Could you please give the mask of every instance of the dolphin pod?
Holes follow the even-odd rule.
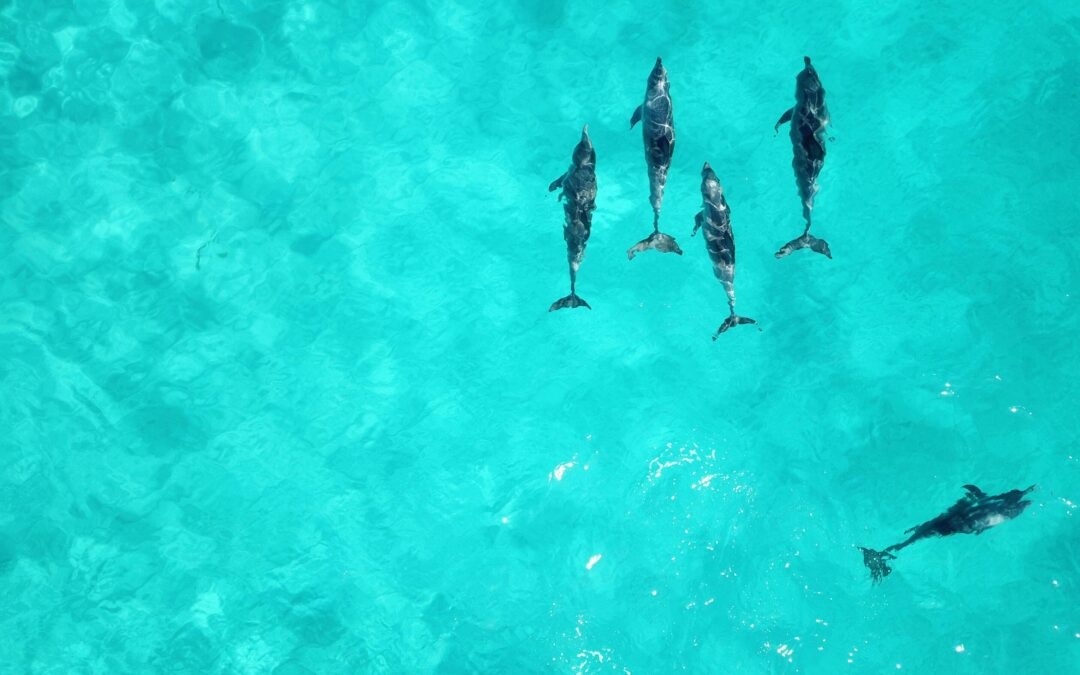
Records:
[[[804,67],[796,77],[795,105],[783,113],[773,128],[777,134],[781,126],[790,122],[789,134],[793,151],[792,163],[804,221],[804,232],[774,253],[777,260],[805,247],[832,259],[829,243],[810,234],[815,197],[820,188],[818,179],[824,164],[829,117],[824,88],[809,57],[804,57]],[[653,232],[628,250],[628,260],[649,249],[683,254],[673,236],[660,232],[658,224],[675,142],[669,75],[659,56],[648,78],[644,102],[635,109],[630,121],[630,128],[641,122],[653,217]],[[910,536],[881,550],[859,547],[874,584],[892,572],[889,562],[903,549],[920,540],[957,534],[977,534],[1019,516],[1031,502],[1024,498],[1035,486],[991,496],[971,484],[965,485],[966,495],[939,515],[904,532]],[[560,200],[565,200],[564,240],[566,244],[570,278],[570,294],[554,302],[548,310],[591,306],[576,293],[576,279],[590,234],[597,187],[595,174],[596,154],[586,125],[574,150],[569,170],[550,184],[549,192],[561,188]],[[715,334],[713,340],[734,326],[758,323],[753,319],[735,313],[735,243],[731,225],[731,214],[720,180],[707,161],[701,171],[702,210],[696,214],[692,237],[702,230],[714,273],[727,295],[729,313]]]
[[[804,68],[796,77],[795,105],[784,114],[773,130],[790,121],[796,183],[802,203],[805,228],[801,236],[787,243],[775,254],[778,259],[800,248],[808,248],[832,258],[827,241],[810,235],[811,214],[815,196],[819,189],[817,180],[824,163],[826,132],[829,118],[825,102],[825,91],[809,57],[804,57]],[[653,232],[626,251],[628,259],[633,260],[638,253],[651,250],[682,255],[682,250],[673,236],[660,231],[659,224],[664,194],[675,146],[675,129],[668,71],[658,56],[647,80],[643,102],[635,108],[630,120],[631,130],[640,122],[649,184],[649,199],[653,214]],[[591,231],[591,217],[597,191],[595,172],[596,153],[585,126],[581,140],[575,148],[571,168],[549,185],[549,192],[562,188],[558,198],[565,201],[564,233],[570,270],[570,294],[552,304],[548,310],[591,306],[576,293],[576,279]],[[713,339],[734,326],[757,322],[735,314],[734,271],[735,243],[730,224],[729,212],[718,177],[706,162],[701,186],[703,202],[692,236],[701,228],[705,229],[706,250],[712,263],[714,273],[728,297],[729,313]]]

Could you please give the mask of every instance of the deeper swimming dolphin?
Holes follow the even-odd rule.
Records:
[[[775,125],[775,130],[785,123],[791,122],[790,137],[793,148],[793,166],[798,190],[802,203],[802,212],[806,224],[803,235],[788,242],[775,254],[775,258],[781,258],[798,249],[807,248],[831,258],[831,252],[827,242],[810,235],[811,219],[815,196],[819,190],[817,179],[823,166],[825,155],[826,128],[830,120],[825,101],[825,91],[809,57],[804,57],[805,68],[797,75],[795,106],[784,113]]]
[[[728,297],[730,315],[724,321],[714,336],[713,340],[733,326],[743,324],[753,324],[757,322],[750,318],[737,316],[735,312],[734,278],[735,274],[735,244],[730,222],[730,211],[718,179],[707,161],[702,168],[701,192],[703,201],[702,211],[695,215],[695,225],[691,236],[695,236],[699,228],[703,228],[707,251],[713,264],[713,272],[723,286]]]
[[[595,174],[596,153],[588,135],[588,124],[582,130],[581,138],[572,155],[572,163],[568,171],[551,183],[548,189],[553,191],[561,187],[560,200],[565,200],[564,238],[566,243],[570,277],[570,294],[558,300],[551,305],[549,312],[568,307],[572,308],[582,306],[592,309],[585,300],[576,295],[576,275],[584,256],[586,245],[591,232],[591,220],[597,189]]]
[[[648,80],[644,103],[634,110],[630,123],[631,130],[640,120],[642,127],[645,155],[650,183],[650,200],[654,213],[654,232],[628,250],[628,259],[632,260],[636,253],[651,249],[663,252],[672,252],[681,255],[682,251],[672,236],[659,232],[658,224],[668,170],[670,166],[675,142],[672,107],[666,70],[658,57]]]
[[[948,536],[955,534],[979,534],[988,529],[1019,516],[1031,503],[1025,496],[1035,489],[1034,485],[1022,490],[1016,489],[997,495],[988,495],[977,487],[971,484],[963,486],[968,493],[943,513],[932,519],[907,530],[911,535],[905,540],[879,551],[859,546],[863,553],[865,565],[870,569],[872,580],[878,582],[892,571],[886,561],[897,558],[892,553],[923,539]]]

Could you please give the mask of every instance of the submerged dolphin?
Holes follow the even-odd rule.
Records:
[[[644,103],[635,110],[630,121],[631,130],[640,120],[642,124],[645,154],[650,182],[650,200],[654,213],[654,232],[628,250],[628,258],[632,260],[636,253],[651,249],[663,252],[672,252],[681,255],[682,251],[672,236],[659,232],[658,225],[667,173],[671,163],[675,140],[672,109],[667,73],[659,56],[649,77]]]
[[[960,534],[979,534],[983,531],[1019,516],[1031,502],[1022,498],[1035,489],[1034,485],[1022,490],[1016,489],[997,495],[990,496],[971,484],[963,486],[968,493],[943,513],[932,519],[907,530],[904,534],[911,533],[910,537],[881,551],[860,547],[864,557],[864,564],[870,569],[873,582],[878,582],[892,571],[886,561],[896,557],[891,552],[900,550],[922,539]]]
[[[595,208],[595,198],[597,190],[595,175],[595,151],[588,135],[588,124],[582,130],[581,138],[574,150],[569,170],[549,185],[549,192],[561,187],[560,200],[565,199],[564,209],[565,213],[564,234],[569,265],[571,293],[551,305],[548,312],[567,307],[572,308],[582,306],[592,309],[585,300],[576,295],[576,274],[583,259],[587,242],[590,236],[592,212]]]
[[[819,189],[817,178],[823,166],[825,155],[826,127],[830,120],[825,101],[825,92],[809,57],[804,57],[805,68],[797,75],[795,106],[784,113],[775,125],[775,131],[786,122],[791,122],[790,133],[794,155],[792,163],[803,208],[803,216],[806,223],[803,235],[787,243],[775,254],[775,258],[781,258],[798,249],[807,248],[831,258],[828,242],[809,235],[814,198]]]
[[[703,200],[702,211],[695,215],[695,225],[691,236],[695,236],[699,228],[703,228],[708,253],[712,261],[714,274],[722,284],[727,295],[730,313],[713,337],[715,341],[719,335],[735,325],[757,323],[753,319],[737,316],[735,310],[734,278],[735,274],[735,245],[730,222],[730,211],[718,179],[707,161],[702,168],[701,192]]]

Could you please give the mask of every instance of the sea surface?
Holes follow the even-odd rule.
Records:
[[[18,673],[1077,673],[1080,669],[1080,4],[1060,1],[776,3],[375,1],[0,0],[0,671]],[[790,105],[804,54],[814,59],[833,119],[812,232],[830,242],[833,260],[804,250],[777,261],[773,251],[803,230],[788,137],[772,126]],[[669,70],[677,140],[660,222],[686,255],[624,253],[652,228],[640,127],[627,128],[658,54]],[[1032,507],[986,534],[923,541],[903,551],[883,583],[873,585],[856,546],[884,547],[960,499],[968,482],[992,494],[1037,483]],[[562,207],[546,186],[564,171],[586,122],[597,151],[598,201],[577,289],[593,308],[546,312],[568,290]],[[759,321],[710,339],[728,311],[700,236],[690,239],[704,160],[724,184],[738,248],[738,311]]]

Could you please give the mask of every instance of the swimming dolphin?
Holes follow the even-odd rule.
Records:
[[[730,222],[730,211],[718,179],[707,161],[702,168],[701,194],[703,199],[702,210],[695,217],[695,224],[691,237],[695,236],[699,228],[704,228],[706,247],[713,264],[713,272],[723,286],[727,295],[730,313],[713,337],[714,342],[719,335],[735,325],[757,323],[753,319],[737,316],[735,310],[734,278],[735,274],[735,245]]]
[[[632,260],[637,252],[642,252],[651,248],[663,252],[672,252],[681,255],[682,251],[672,236],[659,232],[658,223],[667,175],[671,162],[675,140],[671,102],[667,73],[659,56],[648,80],[644,103],[635,110],[630,121],[631,130],[640,120],[642,124],[645,153],[650,182],[650,200],[654,213],[654,232],[628,250],[628,259]]]
[[[1035,489],[1034,485],[1022,490],[1016,489],[997,495],[990,496],[971,484],[963,486],[968,493],[943,513],[932,519],[907,530],[912,535],[908,539],[888,547],[881,551],[860,547],[864,557],[864,564],[870,569],[873,582],[878,582],[892,571],[886,561],[897,558],[891,552],[900,550],[922,539],[960,534],[979,534],[988,529],[1019,516],[1031,502],[1022,498]]]
[[[587,242],[590,236],[592,212],[595,208],[595,198],[597,190],[595,175],[595,151],[588,135],[588,124],[582,130],[581,138],[574,150],[569,170],[549,185],[549,192],[561,187],[560,200],[565,199],[564,209],[565,213],[564,234],[569,265],[571,293],[550,305],[549,312],[567,307],[572,308],[582,306],[592,309],[585,300],[576,295],[576,274],[583,259]]]
[[[774,256],[779,259],[798,249],[807,248],[831,258],[828,242],[809,235],[814,198],[819,189],[817,178],[822,168],[825,156],[826,127],[830,120],[825,101],[825,92],[809,57],[804,57],[805,68],[797,75],[795,106],[784,113],[775,125],[776,132],[785,122],[791,122],[790,133],[794,154],[792,163],[799,193],[803,206],[803,215],[806,225],[803,235],[785,244]]]

